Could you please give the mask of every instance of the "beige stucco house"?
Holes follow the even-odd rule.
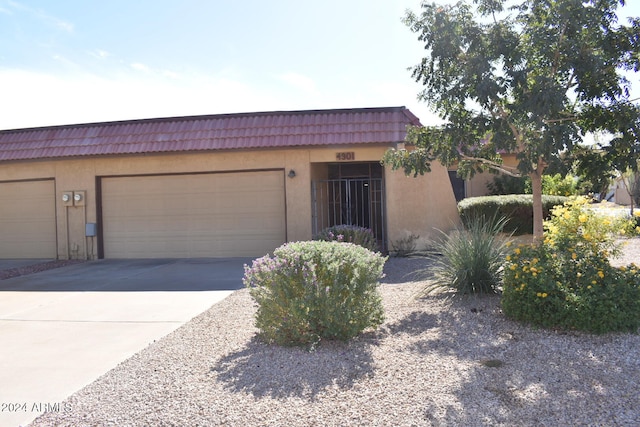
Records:
[[[432,173],[413,179],[379,164],[386,149],[403,143],[406,125],[420,125],[419,120],[405,107],[275,112],[165,118],[36,128],[0,131],[0,258],[57,258],[61,259],[262,256],[285,242],[309,239],[322,228],[336,224],[352,224],[372,228],[383,249],[391,248],[391,243],[411,232],[427,239],[436,229],[448,229],[457,222],[457,209],[446,168],[434,166]]]
[[[448,171],[452,187],[453,187],[455,197],[457,201],[461,200],[468,197],[474,197],[485,196],[490,193],[489,186],[498,175],[487,171],[475,174],[472,178],[464,180],[457,176],[457,167],[453,165]],[[501,154],[503,164],[511,168],[517,168],[518,162],[516,154],[510,153]]]

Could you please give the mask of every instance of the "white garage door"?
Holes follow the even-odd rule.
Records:
[[[53,180],[8,182],[0,183],[0,258],[56,258],[57,253],[56,240],[55,197],[55,184]]]
[[[229,173],[102,178],[102,193],[103,249],[105,258],[222,257],[243,256],[262,256],[286,241],[284,174],[282,170]]]

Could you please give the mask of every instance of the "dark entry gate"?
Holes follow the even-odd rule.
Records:
[[[313,235],[325,228],[336,225],[353,225],[368,228],[372,230],[382,251],[386,251],[386,237],[384,211],[384,195],[383,180],[379,178],[355,178],[351,179],[344,179],[322,180],[312,182],[312,200],[313,206],[312,215]]]

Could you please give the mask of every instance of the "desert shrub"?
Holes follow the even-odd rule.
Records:
[[[400,238],[396,240],[391,243],[395,256],[401,257],[405,257],[415,253],[417,246],[417,242],[421,236],[412,233],[408,233],[405,237]]]
[[[575,196],[579,194],[581,190],[578,178],[568,174],[563,177],[560,173],[552,175],[542,175],[542,194],[556,196]],[[488,183],[487,187],[491,195],[528,194],[532,194],[531,181],[529,177],[514,177],[507,175],[499,175],[494,178],[492,182]]]
[[[490,183],[486,184],[491,196],[492,195],[525,194],[525,188],[528,177],[512,177],[511,175],[496,175]]]
[[[444,288],[452,289],[456,294],[468,294],[495,293],[502,279],[502,268],[507,250],[506,244],[508,240],[500,236],[507,219],[504,218],[477,216],[469,219],[464,227],[459,227],[448,234],[442,233],[442,239],[436,243],[435,250],[442,254],[434,259],[434,263],[430,271],[434,276],[434,281],[426,288],[427,292],[435,289]]]
[[[465,225],[468,220],[477,217],[482,217],[489,218],[494,217],[503,217],[509,219],[504,227],[504,231],[516,234],[531,234],[533,230],[533,200],[531,195],[500,195],[496,196],[486,196],[467,198],[459,202],[458,207],[461,219]],[[542,195],[543,209],[543,213],[546,219],[549,217],[551,209],[557,205],[562,205],[567,199],[567,197]]]
[[[322,339],[349,340],[367,328],[379,326],[383,320],[383,307],[377,288],[387,258],[354,244],[323,241],[305,241],[285,244],[274,250],[273,256],[267,256],[254,260],[252,266],[245,266],[244,283],[258,306],[255,323],[264,341],[284,345],[314,345]]]
[[[640,211],[634,209],[634,213],[624,222],[623,232],[622,234],[629,236],[640,236]]]
[[[506,259],[502,304],[503,311],[507,317],[544,327],[575,329],[598,333],[613,331],[636,331],[640,325],[640,278],[636,265],[616,269],[609,262],[609,257],[618,251],[614,238],[624,225],[621,221],[597,214],[585,207],[586,199],[577,199],[554,209],[550,220],[545,223],[545,240],[541,244],[517,247]]]
[[[314,237],[314,240],[343,242],[356,244],[372,251],[377,251],[378,245],[372,230],[367,228],[351,225],[336,225],[324,229]]]

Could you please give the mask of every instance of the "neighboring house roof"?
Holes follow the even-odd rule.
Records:
[[[404,107],[320,110],[229,114],[149,119],[46,127],[0,131],[0,161],[23,160],[67,157],[212,150],[337,145],[346,144],[395,143],[404,141],[407,125],[420,125],[419,119]]]

